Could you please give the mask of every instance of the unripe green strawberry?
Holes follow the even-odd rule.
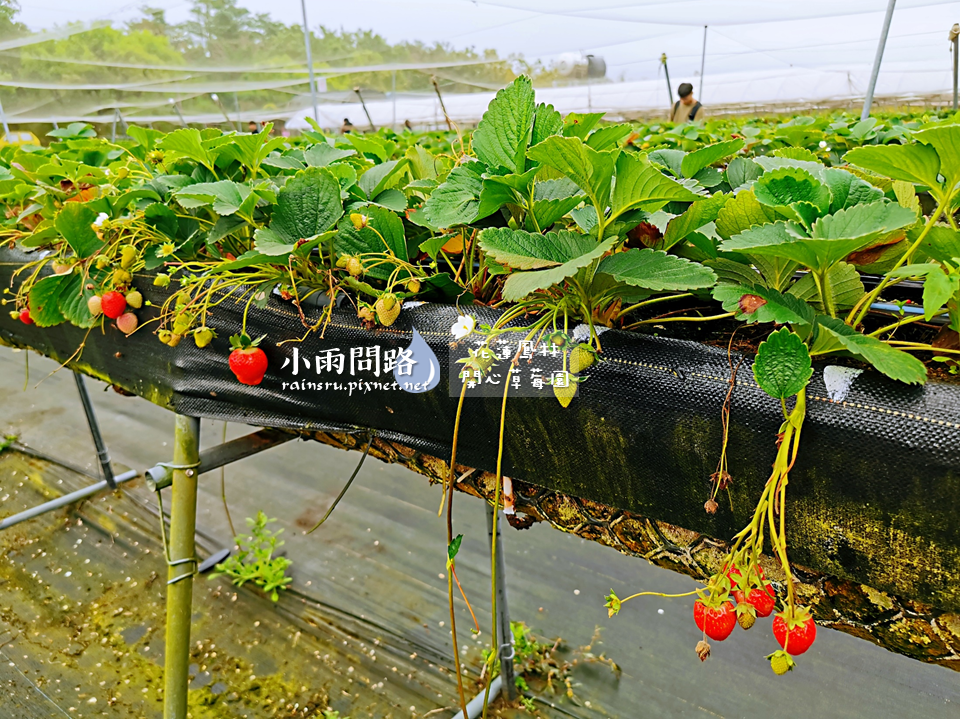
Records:
[[[570,352],[570,372],[575,373],[579,373],[594,364],[595,360],[595,351],[588,344],[579,344]]]
[[[363,266],[360,260],[355,257],[348,257],[346,264],[346,268],[349,274],[354,277],[360,276],[363,272]]]
[[[118,269],[113,272],[112,278],[115,285],[127,285],[132,279],[132,275],[124,269]]]
[[[170,282],[170,276],[162,273],[156,276],[153,282],[154,286],[163,287],[167,287]]]
[[[209,345],[215,335],[213,331],[205,327],[200,327],[194,334],[194,339],[195,343],[198,348],[203,348]]]
[[[170,330],[160,330],[158,333],[158,338],[160,342],[166,345],[169,345],[173,334]]]
[[[795,667],[795,663],[791,656],[782,650],[779,650],[768,656],[773,672],[780,677]]]
[[[171,347],[176,347],[182,339],[184,335],[177,333],[172,333],[169,339],[168,345]]]
[[[412,278],[406,282],[406,289],[410,292],[415,294],[419,292],[421,285],[420,281],[414,278]]]
[[[560,382],[555,382],[553,386],[554,392],[562,407],[566,408],[571,404],[572,400],[576,394],[577,389],[575,379],[570,373],[566,373],[566,386],[562,386]]]
[[[121,248],[121,268],[126,269],[133,265],[137,257],[137,249],[131,245],[126,245]]]
[[[748,630],[756,623],[756,613],[753,607],[744,602],[736,605],[737,621],[744,630]]]
[[[20,313],[14,310],[9,312],[9,317],[10,315],[11,319],[18,320],[20,316]]]
[[[399,315],[401,310],[401,305],[396,301],[396,297],[390,293],[384,293],[376,302],[374,306],[379,322],[384,326],[391,326],[395,321]]]
[[[128,305],[129,306],[135,309],[142,307],[143,301],[140,291],[132,290],[125,295],[126,300]]]
[[[175,319],[173,325],[173,332],[176,334],[185,334],[191,327],[194,321],[194,317],[188,313],[179,313]]]
[[[98,295],[93,295],[88,299],[87,304],[88,310],[93,317],[99,316],[102,312],[101,299]]]
[[[105,269],[109,264],[109,260],[105,257],[101,256],[97,258],[95,265],[97,269]]]

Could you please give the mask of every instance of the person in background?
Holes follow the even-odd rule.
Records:
[[[704,116],[704,110],[700,102],[695,99],[693,93],[693,86],[689,83],[681,83],[678,88],[678,95],[680,99],[674,104],[671,119],[673,123],[678,124],[702,120]]]
[[[251,119],[248,124],[248,131],[251,133],[259,133],[259,126],[257,122]]]
[[[343,123],[341,127],[341,134],[345,134],[349,133],[354,130],[354,125],[350,122],[349,118],[344,118]]]

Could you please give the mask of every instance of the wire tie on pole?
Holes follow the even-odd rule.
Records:
[[[164,462],[158,462],[157,465],[172,470],[184,470],[186,475],[190,477],[194,476],[192,470],[200,466],[200,460],[196,462],[188,464],[179,464]]]
[[[516,656],[514,644],[512,641],[505,643],[500,645],[500,655],[501,661],[512,661]],[[509,655],[504,652],[505,648],[509,648]]]
[[[167,581],[168,586],[176,583],[188,577],[192,577],[198,574],[198,569],[199,561],[196,557],[173,560],[170,559],[168,542],[166,537],[164,515],[162,503],[162,494],[160,490],[156,491],[160,512],[161,537],[163,546],[165,561],[169,568],[189,563],[193,563],[194,567],[193,571],[178,576]],[[183,467],[176,466],[172,468],[179,469]],[[189,466],[196,466],[200,463],[198,463]]]

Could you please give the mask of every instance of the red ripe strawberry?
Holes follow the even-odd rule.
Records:
[[[816,625],[808,610],[803,607],[793,610],[793,615],[789,617],[789,609],[785,612],[778,613],[774,618],[772,627],[774,635],[783,650],[794,656],[802,654],[808,650],[816,638]]]
[[[235,375],[240,383],[247,385],[257,385],[262,382],[268,363],[265,353],[257,346],[263,338],[252,340],[245,334],[231,336],[230,341],[233,349],[229,356],[229,365],[231,370]]]
[[[737,604],[746,603],[753,606],[758,617],[766,617],[770,615],[775,607],[775,599],[771,585],[767,584],[765,590],[753,588],[747,593],[740,590],[734,590],[732,594]]]
[[[123,314],[127,306],[127,301],[122,293],[115,291],[108,291],[103,294],[101,298],[101,309],[104,315],[111,319],[117,319]]]
[[[29,309],[25,308],[19,313],[19,318],[21,322],[25,324],[30,325],[34,324],[34,321],[30,314]]]
[[[707,636],[716,641],[722,641],[730,635],[737,622],[734,606],[726,600],[718,607],[712,607],[705,605],[699,598],[694,605],[694,617],[697,627],[703,631]]]

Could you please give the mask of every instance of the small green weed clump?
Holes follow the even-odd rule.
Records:
[[[274,551],[285,543],[277,538],[284,530],[271,531],[266,526],[278,520],[268,518],[262,511],[258,511],[256,518],[245,518],[250,531],[250,535],[239,535],[235,538],[239,551],[217,566],[211,578],[223,575],[229,576],[235,585],[239,587],[251,581],[269,595],[272,601],[278,601],[280,589],[285,589],[293,578],[286,576],[286,569],[292,564],[291,560],[284,557],[274,557]],[[330,718],[335,719],[337,715],[333,714]]]

